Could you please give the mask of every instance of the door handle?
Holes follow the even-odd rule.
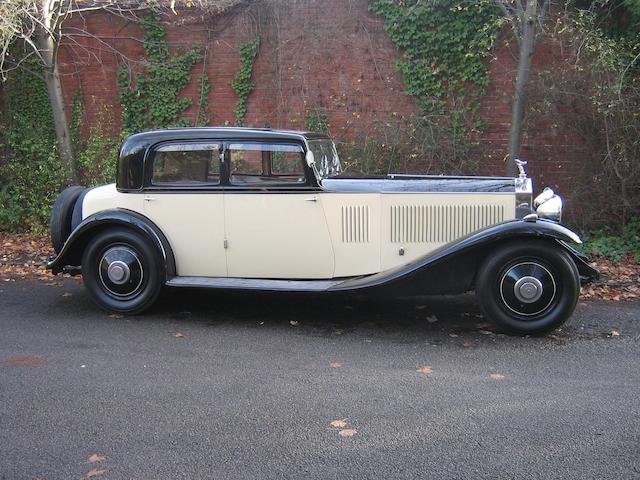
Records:
[[[145,196],[144,199],[144,201],[154,201],[156,200],[155,197]]]
[[[317,202],[317,200],[318,200],[316,196],[312,196],[314,197],[309,197],[305,199],[305,201],[310,202]]]

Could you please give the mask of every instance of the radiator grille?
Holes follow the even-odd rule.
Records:
[[[369,243],[370,239],[370,215],[369,206],[364,205],[360,206],[342,206],[341,212],[342,218],[342,243]]]
[[[502,222],[504,217],[504,207],[500,205],[464,205],[452,206],[400,205],[391,207],[391,243],[446,243],[485,227]]]

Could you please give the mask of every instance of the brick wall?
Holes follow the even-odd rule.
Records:
[[[261,43],[254,69],[253,82],[256,86],[249,98],[245,125],[303,129],[308,111],[319,110],[328,113],[330,130],[335,139],[357,141],[398,116],[416,114],[415,101],[403,93],[404,86],[394,64],[401,54],[384,32],[382,19],[370,13],[367,8],[368,0],[283,0],[264,4],[257,3],[214,18],[194,20],[178,16],[182,24],[169,24],[167,38],[173,48],[201,43],[205,48],[206,62],[194,68],[193,81],[183,93],[197,99],[195,79],[203,70],[207,72],[211,85],[208,113],[209,125],[233,124],[236,96],[229,84],[240,66],[239,45],[260,35]],[[95,37],[79,36],[66,43],[60,54],[67,104],[81,88],[87,115],[85,127],[97,124],[100,118],[108,120],[106,128],[112,132],[119,131],[121,114],[118,103],[117,70],[121,64],[141,65],[144,60],[139,28],[135,23],[103,13],[93,13],[74,20],[73,26],[88,30]],[[539,186],[548,184],[566,190],[571,182],[571,166],[580,161],[581,141],[571,132],[570,121],[531,121],[525,134],[522,157],[530,161],[529,170]],[[485,174],[502,174],[507,151],[510,108],[515,61],[509,47],[502,43],[497,46],[494,59],[490,63],[492,81],[482,102],[481,116],[487,123],[479,152]],[[534,64],[539,67],[563,61],[560,51],[550,44],[538,49]],[[185,118],[195,122],[197,110],[195,105],[185,112]]]

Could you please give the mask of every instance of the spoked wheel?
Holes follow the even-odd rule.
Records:
[[[543,333],[559,327],[570,317],[575,308],[580,290],[579,273],[570,255],[559,246],[549,242],[529,240],[505,245],[491,255],[479,269],[476,282],[476,292],[480,305],[487,316],[503,329],[509,332],[523,334]]]
[[[142,312],[153,304],[161,290],[161,279],[155,250],[146,239],[135,233],[124,229],[119,229],[104,232],[94,238],[84,251],[82,262],[82,270],[85,286],[95,302],[104,309],[121,313],[133,314]]]

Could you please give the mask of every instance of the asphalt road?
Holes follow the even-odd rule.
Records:
[[[550,337],[518,338],[491,333],[469,296],[404,301],[176,291],[167,293],[151,314],[121,319],[103,312],[91,305],[79,282],[68,280],[60,285],[21,281],[0,284],[0,479],[79,479],[92,473],[101,479],[346,479],[350,478],[493,479],[640,479],[640,303],[580,303],[571,325]],[[94,453],[107,458],[93,464],[88,459]],[[614,329],[621,335],[607,336]]]

